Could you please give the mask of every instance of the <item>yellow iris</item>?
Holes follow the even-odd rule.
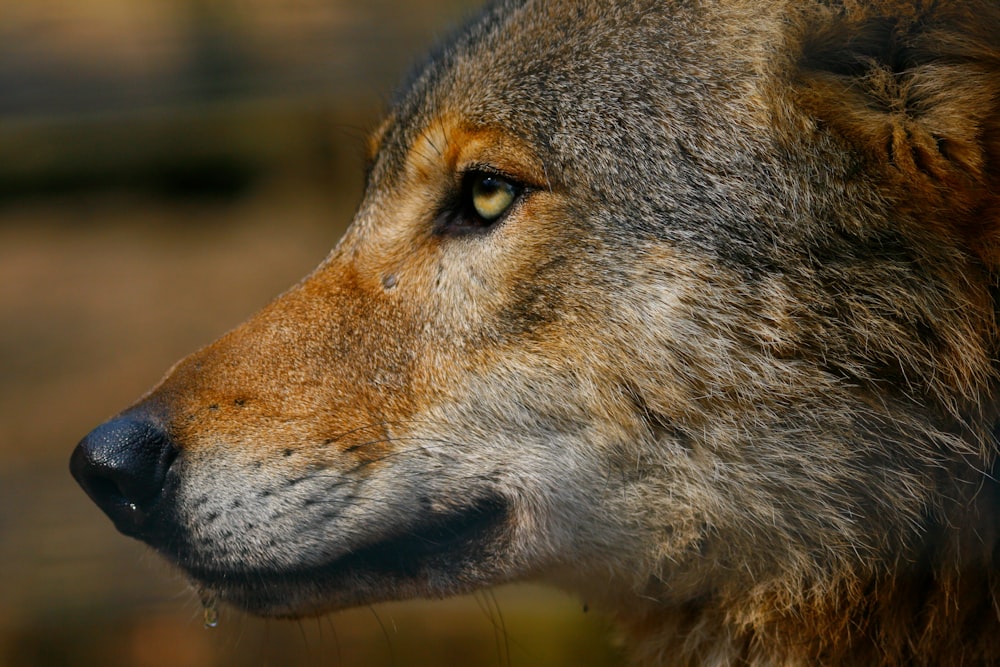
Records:
[[[500,218],[511,206],[517,198],[518,191],[515,185],[504,179],[494,175],[482,174],[475,177],[471,185],[471,202],[476,215],[486,222],[493,222]]]

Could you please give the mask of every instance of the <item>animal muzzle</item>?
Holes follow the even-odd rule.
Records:
[[[149,535],[151,511],[162,501],[167,474],[178,453],[169,435],[150,417],[142,413],[125,413],[95,428],[75,448],[70,461],[70,472],[94,502],[111,518],[118,530],[127,535],[143,539]]]

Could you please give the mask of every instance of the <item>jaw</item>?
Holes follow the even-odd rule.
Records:
[[[422,597],[445,597],[512,580],[509,546],[513,529],[509,502],[498,495],[482,495],[466,506],[443,515],[416,519],[409,525],[360,543],[328,561],[304,565],[288,564],[246,569],[231,567],[214,567],[196,554],[181,549],[167,555],[188,573],[203,596],[227,603],[256,615],[272,617],[301,617],[388,600]]]

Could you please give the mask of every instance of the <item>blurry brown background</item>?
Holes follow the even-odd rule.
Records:
[[[360,196],[362,143],[397,80],[429,44],[475,6],[475,0],[367,0],[0,0],[0,666],[63,665],[524,665],[610,665],[617,661],[604,623],[572,598],[540,588],[514,587],[459,600],[385,605],[303,622],[260,621],[224,609],[218,629],[203,629],[200,607],[182,579],[143,546],[119,535],[70,479],[66,466],[72,446],[91,428],[129,403],[158,379],[170,363],[235,325],[318,263],[341,234]]]

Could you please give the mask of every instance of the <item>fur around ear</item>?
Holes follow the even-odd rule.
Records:
[[[1000,2],[993,0],[825,0],[809,9],[797,72],[799,102],[822,128],[828,128],[860,151],[865,169],[881,178],[887,195],[907,217],[948,241],[965,247],[993,273],[1000,271]]]

